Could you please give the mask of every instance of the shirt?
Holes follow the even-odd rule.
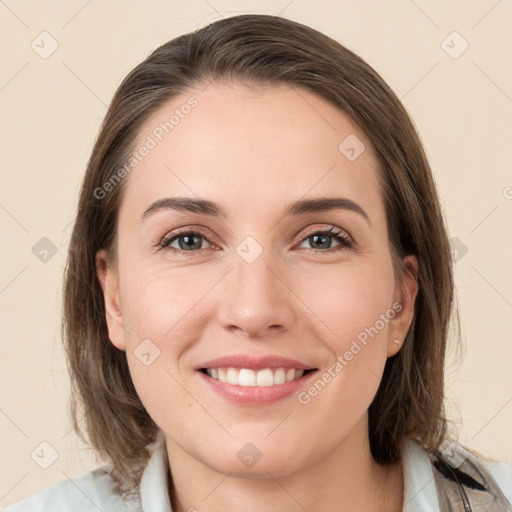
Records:
[[[112,467],[107,464],[101,465],[80,476],[52,484],[25,498],[6,507],[3,512],[90,512],[172,512],[170,502],[167,476],[168,468],[167,452],[164,440],[160,437],[160,441],[148,446],[151,454],[140,481],[140,485],[131,493],[121,491],[111,474]],[[402,464],[404,480],[404,498],[402,512],[439,512],[439,505],[432,467],[427,453],[416,440],[408,438],[405,442],[402,457]],[[512,463],[483,461],[502,490],[508,500],[512,505]]]

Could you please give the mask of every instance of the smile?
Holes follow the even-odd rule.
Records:
[[[257,371],[246,368],[241,368],[225,367],[223,368],[204,368],[200,370],[210,377],[221,382],[246,387],[254,386],[261,387],[267,387],[284,384],[300,378],[306,373],[313,370],[307,370],[288,368],[264,368]]]

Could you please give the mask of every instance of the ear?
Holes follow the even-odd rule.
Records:
[[[121,350],[125,350],[126,346],[125,331],[120,303],[118,278],[115,266],[111,265],[106,253],[103,249],[96,254],[96,268],[99,281],[103,292],[107,325],[110,339],[114,346]]]
[[[395,312],[395,316],[389,321],[388,338],[388,345],[387,356],[390,357],[396,354],[400,349],[408,332],[410,326],[414,315],[414,307],[418,289],[418,262],[415,256],[411,255],[402,259],[405,268],[403,276],[396,284],[392,308]]]

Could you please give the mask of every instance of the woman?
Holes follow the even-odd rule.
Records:
[[[72,407],[76,431],[83,415],[90,444],[109,462],[80,477],[58,483],[7,508],[8,512],[40,510],[249,511],[363,511],[510,510],[512,465],[481,460],[448,437],[443,404],[443,374],[448,325],[452,312],[453,281],[448,237],[431,171],[413,124],[394,93],[368,64],[327,36],[298,23],[266,15],[243,15],[222,20],[162,45],[128,75],[115,94],[92,153],[82,187],[66,272],[63,331],[74,390]]]

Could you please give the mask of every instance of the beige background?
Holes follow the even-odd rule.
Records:
[[[74,0],[57,2],[1,0],[0,6],[1,59],[0,63],[1,159],[0,216],[1,236],[0,305],[1,310],[0,407],[0,504],[6,504],[55,481],[83,473],[97,462],[71,430],[67,406],[70,387],[59,336],[62,274],[80,182],[95,136],[114,90],[129,70],[163,42],[215,20],[246,12],[277,14],[309,25],[333,37],[366,59],[396,91],[417,124],[433,167],[452,237],[457,237],[460,257],[455,266],[465,351],[461,364],[451,357],[447,375],[447,398],[461,441],[495,458],[512,460],[512,380],[510,366],[512,355],[512,162],[512,74],[510,65],[512,2],[491,0],[438,2],[417,1],[253,0],[98,1]],[[31,250],[44,236],[51,240],[58,252],[37,257]],[[46,470],[39,466],[52,462],[53,449],[59,456]],[[49,57],[43,53],[52,50],[53,38],[59,46]]]

